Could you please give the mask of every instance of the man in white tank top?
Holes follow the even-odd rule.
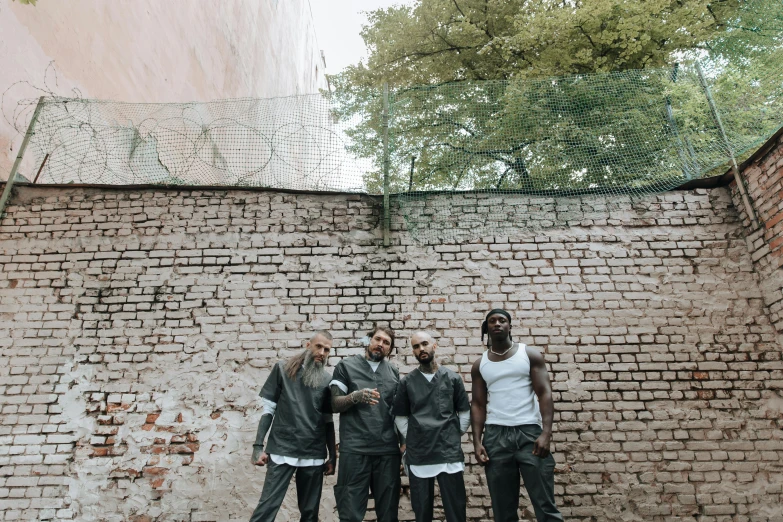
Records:
[[[520,474],[539,522],[563,521],[562,516],[555,505],[554,490],[554,459],[550,452],[550,446],[554,409],[550,381],[542,355],[534,349],[511,340],[511,315],[503,309],[495,309],[489,312],[482,326],[482,337],[488,333],[488,350],[472,366],[472,398],[471,413],[474,447],[477,459],[485,468],[495,522],[518,521]]]

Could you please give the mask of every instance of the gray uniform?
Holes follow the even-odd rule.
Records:
[[[383,359],[375,372],[363,355],[358,355],[342,360],[335,368],[333,378],[347,387],[348,393],[365,388],[376,388],[381,396],[377,405],[357,404],[340,414],[340,455],[335,493],[340,522],[360,522],[366,513],[369,491],[371,491],[375,502],[376,515],[379,522],[397,522],[400,485],[400,452],[391,412],[392,404],[399,380],[399,370]]]
[[[328,386],[331,377],[326,372],[322,384],[317,388],[307,387],[301,380],[302,368],[298,371],[296,380],[290,379],[284,371],[285,362],[279,362],[274,367],[260,393],[261,397],[277,404],[266,450],[267,454],[298,459],[327,459],[326,438],[327,423],[331,421],[331,397]],[[257,506],[251,517],[251,522],[273,522],[286,493],[291,478],[296,474],[298,504],[303,522],[317,522],[323,481],[324,465],[296,466],[274,463],[270,458],[261,497]]]
[[[470,404],[462,379],[455,372],[440,366],[430,382],[417,368],[401,380],[392,410],[395,416],[408,416],[406,459],[409,466],[420,466],[464,462],[464,455],[461,446],[461,435],[458,412],[470,410]],[[435,477],[417,477],[413,469],[409,475],[412,506],[418,522],[431,522],[433,517],[434,483],[437,477],[447,522],[464,522],[466,518],[466,497],[463,472],[451,473],[441,472]]]

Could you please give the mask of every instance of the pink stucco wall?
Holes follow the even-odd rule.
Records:
[[[7,177],[22,138],[10,123],[19,100],[41,96],[35,86],[63,96],[73,96],[76,88],[83,97],[138,102],[167,102],[200,101],[239,97],[273,97],[316,92],[326,86],[321,59],[308,0],[124,0],[107,2],[102,0],[39,0],[35,7],[8,0],[0,0],[0,91],[5,91],[0,129],[0,180]],[[21,173],[29,175],[34,166],[26,164]],[[20,128],[26,127],[26,119],[22,116]]]

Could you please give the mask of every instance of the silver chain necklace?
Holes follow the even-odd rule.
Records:
[[[515,345],[515,343],[512,343],[512,344],[509,348],[502,352],[498,352],[494,351],[490,346],[490,351],[494,354],[498,356],[502,356],[509,352]]]

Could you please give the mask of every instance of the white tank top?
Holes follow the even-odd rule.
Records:
[[[489,360],[487,351],[482,355],[479,370],[487,386],[488,394],[486,424],[509,426],[516,426],[530,424],[542,425],[538,400],[533,388],[530,372],[530,361],[527,355],[525,345],[520,343],[515,354],[506,360],[494,362]]]

